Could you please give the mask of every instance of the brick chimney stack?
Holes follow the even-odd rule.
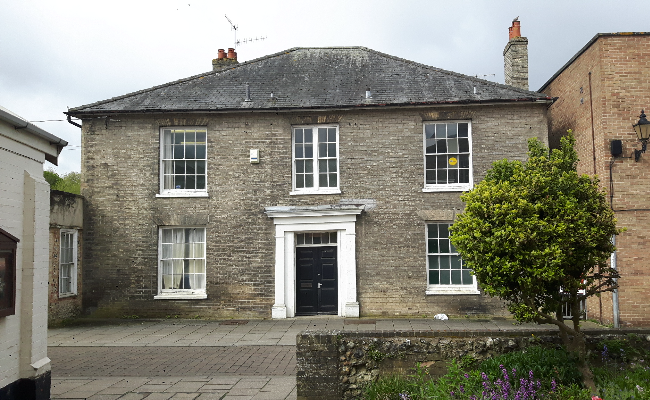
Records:
[[[228,53],[223,49],[218,49],[218,57],[212,61],[213,70],[218,70],[233,65],[238,64],[237,58],[237,54],[234,48],[228,48]]]
[[[521,31],[520,22],[517,17],[513,20],[512,25],[509,29],[509,40],[503,52],[504,60],[505,84],[526,90],[529,90],[528,81],[528,53],[527,48],[528,42],[527,38],[521,36]]]

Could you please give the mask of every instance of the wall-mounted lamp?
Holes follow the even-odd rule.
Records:
[[[636,162],[638,162],[641,154],[646,152],[647,142],[650,137],[650,121],[647,120],[643,110],[642,110],[639,121],[633,127],[637,135],[638,140],[642,142],[642,150],[634,150],[634,157]]]

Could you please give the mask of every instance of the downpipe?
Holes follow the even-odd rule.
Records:
[[[619,319],[619,305],[618,290],[617,288],[613,290],[612,295],[613,319],[614,328],[620,328]],[[612,252],[610,260],[612,269],[617,270],[617,251]],[[612,235],[611,241],[614,246],[616,245],[616,235]],[[617,279],[614,279],[615,283],[617,283]]]

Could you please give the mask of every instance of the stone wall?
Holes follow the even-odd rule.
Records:
[[[351,332],[329,331],[304,332],[297,336],[297,392],[299,400],[352,399],[360,398],[364,386],[382,376],[411,374],[418,364],[433,377],[445,375],[449,361],[468,355],[480,360],[539,344],[551,346],[561,345],[561,341],[556,331],[548,331],[536,329],[511,332],[465,331],[456,332],[442,331],[408,331],[402,332],[384,331]],[[628,332],[620,332],[603,330],[588,332],[588,343],[595,344],[601,340],[625,337]],[[636,331],[640,334],[648,335],[649,331]]]
[[[490,105],[292,113],[246,113],[115,116],[108,119],[83,120],[82,194],[85,198],[84,231],[84,308],[95,316],[120,317],[127,314],[144,316],[269,317],[274,303],[275,229],[272,219],[263,214],[266,206],[337,205],[353,199],[367,199],[377,205],[359,216],[356,223],[357,292],[361,315],[432,315],[443,312],[450,315],[506,315],[502,302],[482,295],[427,295],[425,224],[430,211],[446,211],[451,214],[463,208],[459,192],[424,193],[423,121],[471,120],[474,182],[480,181],[494,160],[525,159],[528,137],[547,138],[546,104]],[[153,300],[158,290],[158,227],[174,225],[205,226],[207,238],[207,299],[188,300]],[[158,198],[160,166],[160,128],[164,126],[205,126],[208,133],[208,198]],[[340,194],[292,195],[292,124],[336,123],[339,128]],[[260,164],[249,163],[249,149],[260,149]]]

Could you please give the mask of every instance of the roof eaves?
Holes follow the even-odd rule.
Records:
[[[584,46],[566,63],[536,92],[542,93],[552,81],[553,81],[565,70],[580,56],[592,45],[601,37],[628,36],[646,36],[650,35],[650,32],[619,32],[615,33],[598,33]]]

